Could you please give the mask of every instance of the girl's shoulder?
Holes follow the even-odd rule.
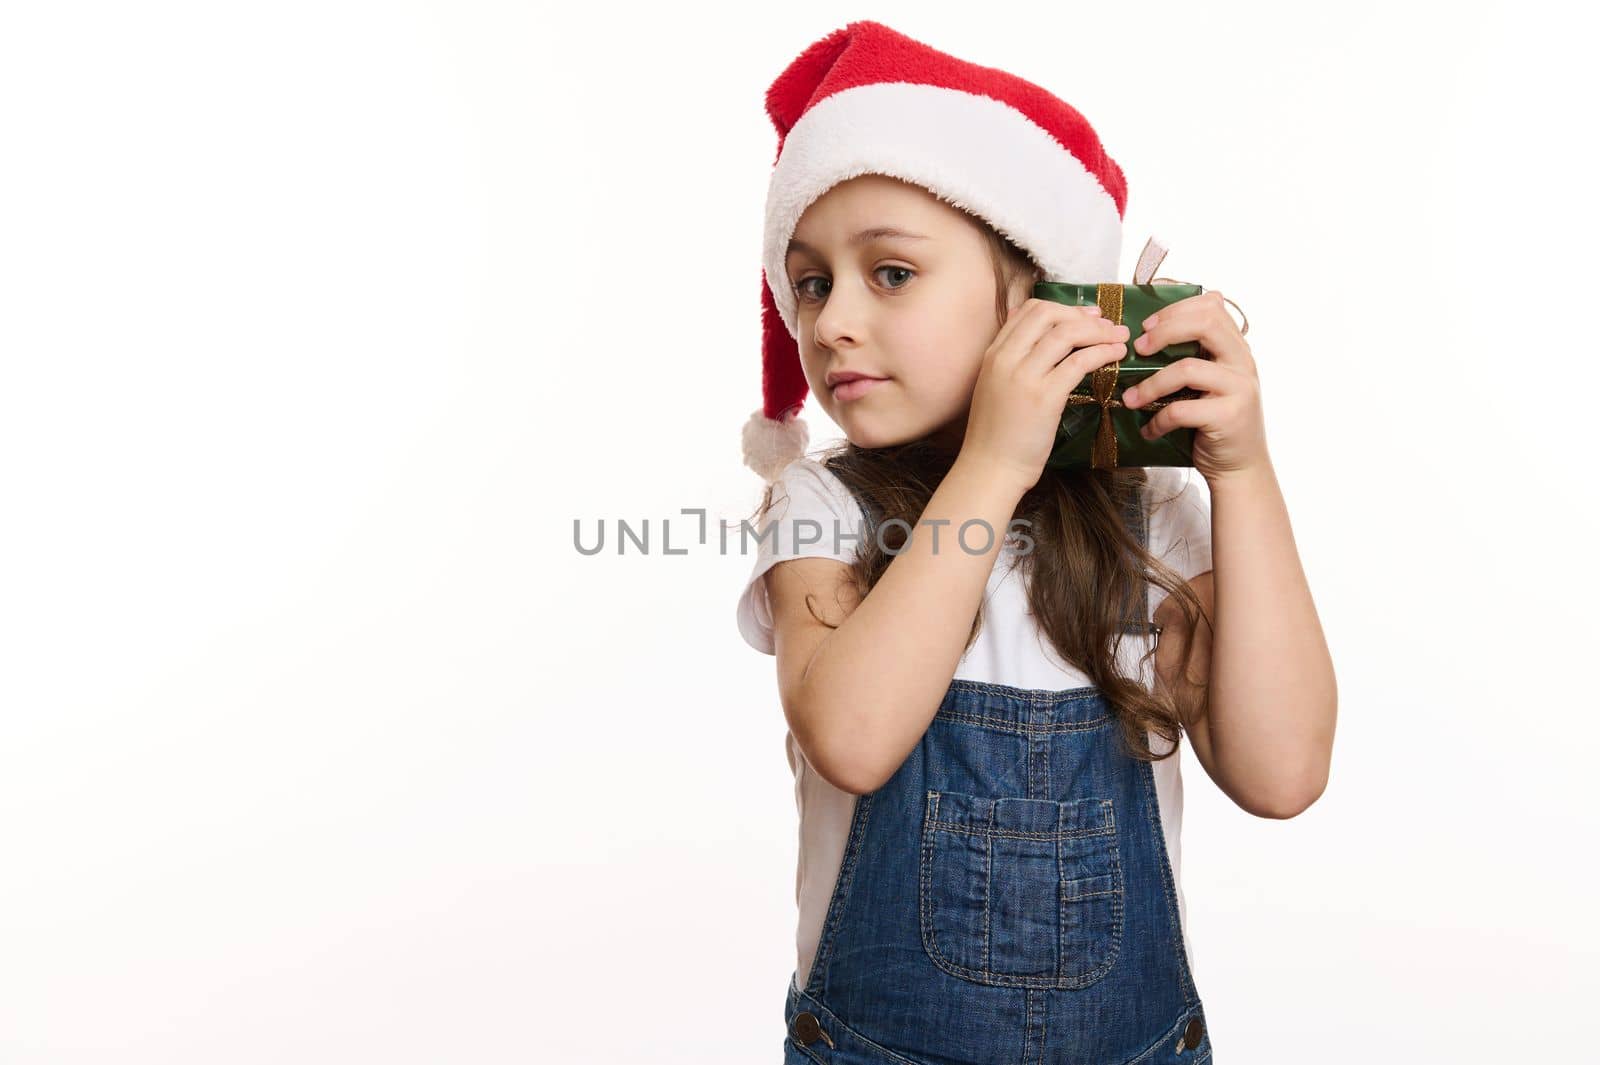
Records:
[[[863,515],[847,486],[823,463],[805,456],[787,465],[773,482],[771,504],[760,520],[755,536],[741,539],[754,547],[754,560],[739,594],[736,613],[739,632],[750,646],[769,655],[774,653],[771,609],[762,576],[779,562],[804,557],[828,558],[847,564],[853,561],[863,539]]]
[[[780,473],[777,479],[777,484],[819,484],[828,488],[830,492],[848,494],[848,490],[835,472],[820,458],[808,455],[797,458],[788,464]]]
[[[807,455],[793,461],[783,469],[773,483],[771,505],[763,521],[801,518],[832,518],[854,525],[860,518],[860,509],[849,487],[823,462]]]

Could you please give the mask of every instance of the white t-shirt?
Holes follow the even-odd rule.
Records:
[[[738,601],[737,620],[742,637],[757,650],[774,655],[771,609],[761,576],[776,563],[805,555],[849,561],[867,533],[858,503],[838,476],[810,457],[791,462],[778,479],[772,508],[760,523],[755,565]],[[1016,566],[1015,544],[1006,538],[988,579],[981,632],[959,663],[953,678],[1008,685],[1033,690],[1058,690],[1092,685],[1086,674],[1062,661],[1029,613],[1022,568]],[[857,796],[835,787],[813,769],[790,731],[785,740],[788,762],[794,774],[799,827],[796,897],[798,911],[796,979],[803,985],[808,975],[841,862]],[[1179,467],[1147,467],[1148,549],[1187,580],[1211,569],[1210,500],[1202,478]],[[1193,973],[1180,871],[1182,796],[1180,753],[1152,764],[1164,839],[1174,877],[1186,950]],[[1133,675],[1144,640],[1123,640],[1122,675]],[[1167,593],[1153,584],[1149,594],[1151,617]],[[973,549],[981,547],[987,534],[975,526],[965,542]],[[1147,689],[1155,683],[1153,663],[1146,661],[1141,674]],[[954,525],[939,527],[940,547],[953,542]],[[1164,753],[1163,740],[1150,733],[1152,751]]]

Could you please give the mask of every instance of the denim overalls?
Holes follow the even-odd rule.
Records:
[[[1096,686],[1044,692],[957,678],[951,684],[923,738],[884,786],[858,798],[810,973],[791,976],[785,1006],[784,1065],[1198,1065],[1213,1059],[1202,1004],[1187,964],[1172,873],[1162,835],[1152,766],[1125,753],[1109,704]],[[1142,545],[1148,533],[1141,492],[1124,515]],[[1153,639],[1146,609],[1124,630]]]

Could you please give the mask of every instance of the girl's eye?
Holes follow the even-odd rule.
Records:
[[[891,272],[896,275],[907,275],[904,280],[886,285],[891,289],[903,288],[909,282],[910,276],[914,276],[914,272],[909,268],[890,265],[877,268],[874,275],[886,272]],[[813,295],[813,291],[807,287],[811,281],[822,281],[826,284],[826,279],[816,276],[810,276],[795,282],[793,286],[798,297],[805,299]]]
[[[913,272],[908,268],[893,266],[887,266],[879,268],[880,271],[892,271],[899,274],[911,275]],[[888,286],[894,288],[904,287],[905,281],[900,284]],[[909,281],[909,275],[906,280]]]
[[[806,286],[812,281],[823,280],[815,276],[802,279],[795,283],[794,287],[797,297],[803,300],[807,299],[811,295],[810,291]]]

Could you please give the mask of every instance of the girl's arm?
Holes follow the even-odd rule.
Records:
[[[1211,290],[1173,302],[1145,319],[1133,348],[1147,354],[1178,342],[1199,341],[1209,358],[1179,358],[1124,391],[1123,403],[1134,410],[1187,385],[1205,394],[1161,406],[1140,429],[1147,440],[1181,427],[1194,429],[1193,464],[1211,488],[1214,603],[1206,604],[1215,624],[1209,656],[1210,714],[1188,726],[1197,756],[1218,786],[1244,809],[1262,816],[1291,817],[1306,809],[1324,790],[1329,774],[1337,701],[1333,666],[1292,536],[1288,514],[1267,450],[1259,375],[1251,348],[1218,291]]]
[[[1187,676],[1178,675],[1175,658],[1183,639],[1183,617],[1171,596],[1156,609],[1156,621],[1163,626],[1155,657],[1158,674],[1176,691],[1194,751],[1212,780],[1240,807],[1261,817],[1290,818],[1303,811],[1322,794],[1328,780],[1336,719],[1337,695],[1334,668],[1292,534],[1288,512],[1271,464],[1265,463],[1211,477],[1213,570],[1190,581],[1215,626],[1196,639]],[[1210,716],[1198,716],[1197,686],[1210,683]]]
[[[893,558],[868,597],[857,598],[846,564],[832,559],[801,558],[774,565],[764,576],[772,611],[780,695],[790,728],[812,766],[839,789],[860,795],[877,789],[893,775],[929,726],[956,671],[1008,526],[1023,492],[1012,479],[997,476],[984,464],[960,456],[932,496],[904,550]],[[975,517],[988,523],[968,528],[963,548],[956,531]],[[825,620],[838,626],[831,629],[813,617],[807,601]]]

